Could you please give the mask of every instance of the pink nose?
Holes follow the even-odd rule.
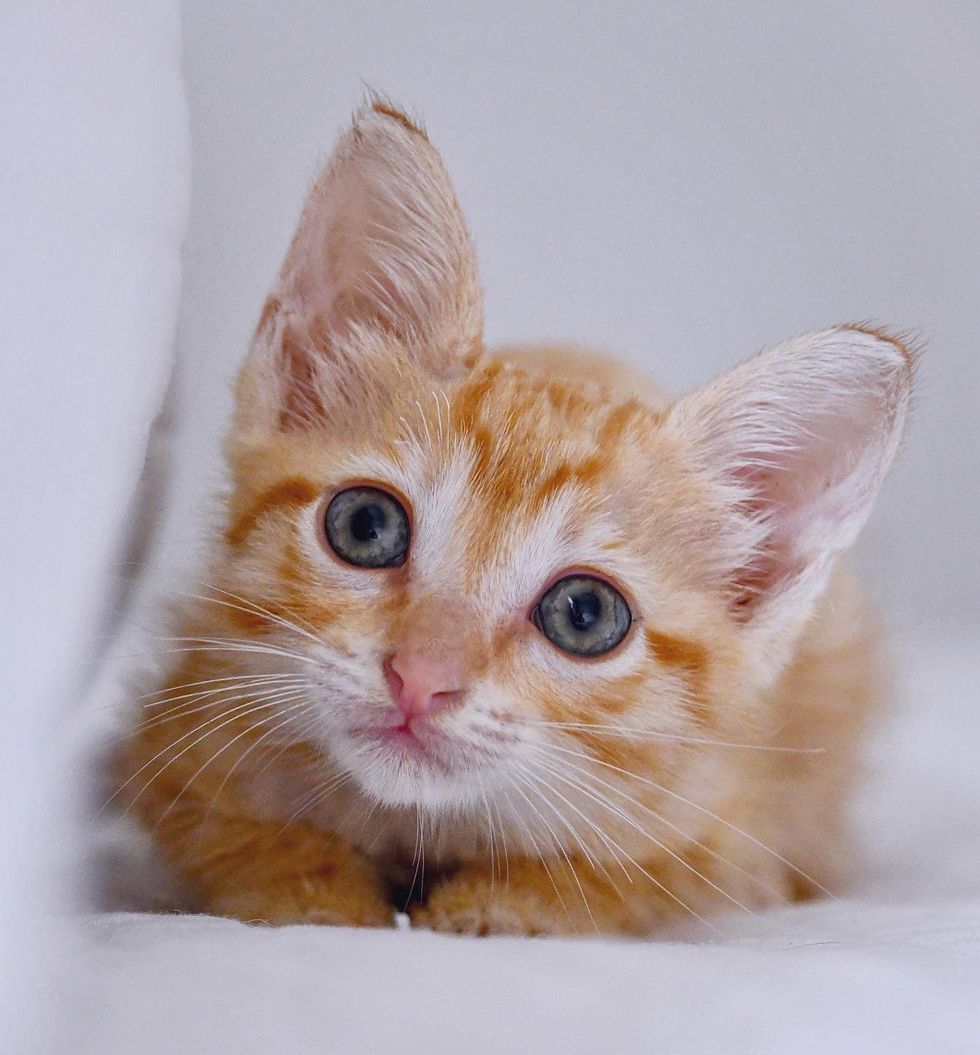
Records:
[[[387,682],[395,705],[406,720],[432,714],[459,701],[462,691],[461,676],[458,664],[444,659],[435,659],[409,652],[404,654],[395,654],[386,663],[384,668]]]

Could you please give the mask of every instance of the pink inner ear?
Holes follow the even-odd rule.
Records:
[[[779,584],[799,572],[799,562],[792,559],[792,539],[791,522],[795,519],[788,509],[781,507],[775,497],[772,476],[781,470],[777,468],[764,469],[757,465],[742,465],[735,466],[731,475],[751,496],[739,505],[742,513],[766,527],[764,538],[753,556],[743,563],[736,574],[731,606],[738,618],[749,619],[759,603],[778,589]]]
[[[406,203],[395,199],[385,180],[395,181],[395,173],[356,155],[334,165],[322,178],[306,207],[282,271],[280,285],[289,297],[295,312],[325,339],[352,323],[375,326],[390,332],[420,325],[408,282],[399,292],[393,275],[397,262],[409,268],[410,247],[399,240],[404,237]]]
[[[281,391],[279,415],[279,427],[284,430],[298,426],[307,426],[323,420],[325,412],[316,364],[318,355],[311,346],[315,338],[313,334],[301,335],[288,328],[283,331],[278,356],[277,374],[281,379]]]
[[[753,608],[799,578],[811,564],[829,559],[852,543],[871,506],[884,471],[882,441],[891,433],[890,411],[874,393],[853,393],[843,406],[833,406],[824,413],[815,413],[798,423],[797,444],[768,451],[735,469],[735,477],[752,490],[748,508],[768,529],[757,556],[748,562],[739,576],[734,608],[744,616],[752,614]]]
[[[746,546],[734,580],[733,610],[745,621],[781,597],[800,593],[796,588],[806,580],[805,595],[819,589],[835,556],[852,544],[869,513],[878,488],[894,454],[900,435],[911,382],[911,359],[904,347],[875,333],[844,329],[816,334],[762,354],[700,392],[681,401],[673,411],[677,424],[696,438],[700,431],[704,460],[743,496],[735,503]]]

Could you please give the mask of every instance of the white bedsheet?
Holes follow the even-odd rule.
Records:
[[[300,927],[273,929],[206,917],[120,914],[91,918],[77,935],[61,981],[69,1015],[59,1051],[172,1053],[441,1052],[528,1051],[545,1053],[650,1051],[659,1053],[980,1052],[980,784],[975,759],[980,732],[978,641],[968,639],[927,649],[917,642],[906,686],[906,699],[876,743],[876,773],[861,808],[869,859],[867,877],[848,898],[719,922],[721,934],[681,942],[577,941],[457,938],[431,934]]]

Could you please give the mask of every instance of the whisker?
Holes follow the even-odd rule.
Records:
[[[569,833],[583,854],[593,870],[601,871],[607,880],[611,882],[611,878],[603,863],[592,851],[581,837],[578,831],[548,797],[546,793],[550,792],[563,800],[567,805],[572,806],[554,787],[549,781],[545,780],[539,767],[519,764],[519,768],[525,776],[541,787],[541,797]]]
[[[209,646],[205,651],[236,651],[275,655],[306,662],[316,662],[312,657],[288,649],[270,642],[222,637],[149,635],[152,639],[179,644],[182,643]]]
[[[292,687],[300,687],[305,681],[302,676],[289,676],[253,684],[247,682],[200,693],[190,694],[188,699],[169,708],[159,715],[148,717],[136,723],[126,732],[114,738],[114,742],[120,742],[166,723],[179,720],[212,708],[225,705],[247,699],[259,699],[262,694]],[[195,705],[199,699],[206,699],[206,702]],[[229,697],[224,693],[234,693]],[[165,700],[160,703],[171,702]]]
[[[530,768],[521,766],[526,775],[542,788],[542,798],[569,833],[584,855],[593,869],[601,874],[613,889],[621,900],[625,901],[624,894],[601,859],[589,849],[577,829],[553,803],[547,793],[553,794],[583,820],[586,824],[600,839],[610,852],[614,860],[632,885],[633,880],[605,832],[579,809],[551,783],[542,777],[535,767]]]
[[[285,714],[290,715],[273,728],[278,729],[288,724],[292,719],[292,712],[309,706],[309,701],[304,697],[283,711],[279,711],[257,723],[249,725],[212,754],[192,775],[186,782],[165,810],[157,819],[154,825],[154,831],[163,823],[176,806],[178,802],[201,774],[219,757],[234,744],[257,729],[261,728]],[[277,707],[296,698],[293,696],[277,702]],[[213,806],[218,796],[217,794],[211,804]]]
[[[637,799],[621,788],[605,780],[584,767],[567,760],[551,760],[555,762],[562,761],[565,766],[581,775],[583,779],[588,779],[623,798],[627,803],[635,807],[676,833],[687,843],[696,847],[757,885],[778,900],[784,900],[783,892],[736,862],[731,860],[704,842],[689,835],[686,831],[663,815]]]
[[[322,645],[322,641],[311,632],[272,612],[255,602],[210,584],[203,584],[208,588],[224,594],[243,603],[236,604],[229,601],[190,592],[181,591],[181,596],[252,615],[259,615],[281,627],[308,639],[317,645]]]
[[[280,832],[284,831],[303,814],[313,809],[351,779],[351,772],[346,770],[333,776],[309,792],[302,796],[302,804],[284,823]]]
[[[146,762],[122,784],[116,789],[99,810],[100,815],[115,798],[151,765],[182,742],[208,726],[223,719],[227,719],[191,744],[172,759],[145,785],[127,807],[125,813],[129,810],[138,798],[166,768],[203,739],[241,717],[253,708],[260,709],[275,705],[280,694],[289,694],[293,689],[278,689],[270,694],[260,694],[252,697],[244,703],[226,710],[200,724],[174,741],[170,743]]]
[[[298,715],[291,713],[295,708],[289,708],[283,713],[291,715],[285,722],[275,725],[264,733],[243,752],[239,756],[226,774],[211,800],[209,811],[215,807],[225,787],[235,772],[242,764],[262,743],[284,726],[290,724],[297,718],[303,718],[302,714]],[[273,760],[281,755],[283,751],[297,742],[295,738],[288,742],[274,755]],[[252,777],[253,783],[261,773],[254,773]],[[266,722],[261,722],[251,728],[259,728]],[[260,772],[264,772],[270,763],[267,762]],[[312,708],[308,706],[307,715]],[[309,721],[305,728],[309,729]]]
[[[484,781],[480,778],[481,797],[488,826],[488,850],[491,866],[491,901],[495,895],[496,875],[499,864],[496,853],[495,842],[495,836],[491,814]]]
[[[424,898],[425,864],[425,844],[426,840],[425,829],[425,813],[420,809],[419,813],[420,821],[420,890],[419,894],[420,898]]]
[[[728,821],[671,789],[649,779],[584,753],[551,744],[552,749],[620,773],[628,778],[651,787],[699,812],[744,838],[783,864],[826,896],[833,897],[832,892],[770,847],[754,836]]]
[[[692,908],[672,890],[654,876],[638,862],[618,843],[607,836],[613,844],[634,867],[668,897],[711,931],[718,933],[717,928]]]
[[[438,393],[434,391],[431,394],[434,400],[437,413],[438,429],[438,435],[441,443],[444,439],[444,434],[441,410],[441,404]]]
[[[421,422],[425,433],[428,446],[431,448],[432,444],[431,436],[429,430],[424,411],[420,401],[416,400],[415,402],[419,412]]]
[[[420,804],[416,803],[416,838],[413,859],[414,871],[411,884],[408,891],[403,911],[407,911],[411,903],[412,898],[419,875],[419,871],[421,862],[422,844],[422,817]]]
[[[263,698],[263,693],[298,688],[298,684],[291,680],[283,683],[278,682],[256,686],[236,686],[222,691],[235,691],[238,687],[247,690],[235,695],[211,699],[194,707],[194,700],[179,704],[158,716],[146,719],[134,725],[125,732],[111,738],[111,743],[120,743],[134,738],[149,730],[170,722],[179,721],[220,706],[224,706],[244,700],[253,701]],[[261,689],[262,693],[255,692],[255,688]]]
[[[580,879],[563,844],[549,823],[522,789],[517,788],[518,792],[529,806],[542,822],[563,859],[581,897],[588,916],[597,934],[601,934],[596,922]],[[523,775],[517,777],[525,786],[537,791],[538,795],[543,800],[544,796],[540,789],[530,782]]]
[[[500,845],[503,851],[505,876],[505,890],[509,889],[510,872],[509,857],[509,852],[506,837],[506,831],[499,805],[495,798],[491,797],[490,801],[491,809],[495,812],[499,831]]]
[[[241,596],[233,592],[210,583],[202,582],[201,585],[245,604],[251,605],[257,610],[274,618],[283,618],[273,613],[269,612],[253,600]],[[301,623],[315,635],[319,633],[318,628],[313,624],[285,605],[279,604],[281,610]],[[317,636],[314,640],[320,643]]]
[[[286,652],[273,647],[265,646],[223,645],[211,643],[198,646],[153,650],[153,655],[178,655],[198,653],[214,653],[225,652],[280,656],[315,666],[322,670],[330,670],[325,664],[313,657]],[[115,659],[132,658],[146,658],[146,653],[132,655],[128,657],[116,656]]]
[[[621,849],[607,835],[602,828],[577,807],[557,789],[553,785],[548,784],[549,789],[582,819],[595,833],[611,853],[616,863],[623,872],[628,881],[632,884],[634,880],[620,858],[617,850]],[[611,884],[619,891],[602,862],[596,859],[597,864]]]
[[[293,693],[290,689],[290,693],[282,693],[261,703],[242,705],[233,709],[239,713],[226,717],[230,712],[224,712],[213,719],[198,726],[192,733],[196,732],[220,718],[227,718],[197,738],[164,763],[146,782],[132,798],[123,812],[124,817],[146,791],[168,768],[194,748],[218,731],[259,712],[278,707],[297,698],[299,694]],[[231,744],[257,726],[249,725],[243,732],[224,745],[216,754],[221,753]],[[156,756],[158,758],[178,744],[185,736],[171,744]],[[277,716],[271,715],[270,720]]]
[[[362,802],[361,809],[362,816],[358,826],[360,829],[366,828],[369,823],[376,813],[381,809],[382,803],[379,798],[372,797],[366,811]],[[382,829],[380,825],[368,847],[369,852],[375,847],[382,834]],[[387,831],[387,820],[383,817],[384,823],[384,831]]]
[[[754,915],[753,911],[701,872],[681,855],[646,830],[608,798],[588,788],[581,782],[573,782],[566,777],[556,768],[552,768],[542,763],[554,776],[573,786],[577,786],[579,790],[627,823],[643,836],[730,902],[748,914]]]
[[[661,732],[644,729],[585,722],[567,722],[531,721],[527,724],[565,730],[596,732],[631,739],[648,739],[674,741],[698,745],[724,747],[734,749],[793,754],[819,754],[826,753],[827,749],[823,747],[798,747],[747,743],[736,741],[728,741]]]
[[[311,709],[306,722],[295,739],[284,744],[267,759],[263,763],[252,775],[253,782],[257,781],[285,752],[300,744],[310,746],[307,737],[316,732],[319,724],[315,710]]]
[[[159,701],[151,706],[159,706],[169,702],[175,704],[160,714],[147,717],[133,727],[135,733],[172,720],[247,696],[254,689],[262,690],[306,683],[303,675],[289,675],[285,674],[256,681],[243,681],[236,684]],[[239,696],[226,697],[224,693],[234,693],[244,689]],[[198,706],[192,706],[203,698],[209,701]]]
[[[173,685],[136,696],[136,700],[148,700],[153,696],[163,696],[168,693],[190,688],[194,688],[203,685],[212,685],[218,683],[247,681],[292,676],[278,673],[267,673],[255,675],[249,674],[232,675],[221,677],[204,679]],[[184,697],[175,697],[143,704],[144,707],[150,707],[157,706],[161,703],[170,702]]]
[[[520,812],[514,808],[508,794],[507,799],[511,814],[518,821],[525,833],[540,862],[569,921],[576,933],[578,929],[544,856],[526,821]],[[520,792],[512,776],[508,774],[507,779],[509,784],[516,790]]]

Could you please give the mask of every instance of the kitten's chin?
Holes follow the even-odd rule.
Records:
[[[399,729],[382,729],[342,736],[331,745],[332,753],[367,795],[383,804],[394,807],[417,806],[434,809],[465,806],[480,799],[490,768],[490,760],[469,745],[458,743],[446,737],[419,738]]]

